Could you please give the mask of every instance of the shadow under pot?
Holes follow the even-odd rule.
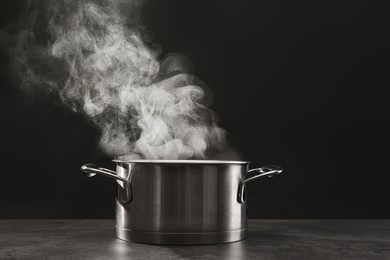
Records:
[[[117,180],[116,211],[116,229],[117,237],[123,240],[143,243],[180,245],[185,244],[214,244],[238,241],[246,237],[247,228],[246,205],[246,184],[251,181],[263,177],[269,177],[280,174],[283,170],[278,166],[271,165],[260,168],[249,169],[249,162],[244,161],[178,160],[114,160],[117,172],[90,164],[85,164],[81,169],[85,176],[91,177],[97,174],[113,178]]]

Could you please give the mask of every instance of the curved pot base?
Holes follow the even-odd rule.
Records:
[[[247,233],[246,229],[242,229],[229,231],[215,232],[189,233],[182,232],[180,233],[147,232],[139,231],[135,231],[127,229],[116,227],[117,237],[122,240],[136,242],[140,243],[155,244],[183,245],[193,245],[210,244],[214,244],[234,242],[241,240],[245,238]]]

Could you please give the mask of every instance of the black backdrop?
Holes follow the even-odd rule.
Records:
[[[389,17],[387,9],[371,1],[286,1],[180,0],[159,1],[149,1],[144,11],[144,20],[166,52],[181,52],[192,60],[196,74],[208,84],[214,93],[213,110],[220,115],[223,127],[229,131],[231,141],[254,165],[275,164],[282,165],[286,173],[282,177],[251,183],[248,188],[249,218],[390,218],[390,177],[388,168],[390,140],[388,89],[389,85]],[[9,61],[3,47],[0,51],[0,124],[1,147],[0,152],[0,218],[112,218],[114,214],[114,182],[105,178],[85,179],[78,170],[83,163],[94,162],[109,167],[114,167],[109,158],[96,149],[97,131],[81,117],[44,98],[31,97],[20,91],[10,79]],[[0,9],[1,27],[5,26],[17,18],[23,2],[2,1]]]

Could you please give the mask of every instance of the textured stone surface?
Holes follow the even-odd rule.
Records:
[[[243,241],[227,244],[199,246],[162,246],[139,244],[121,241],[115,238],[114,220],[0,220],[0,259],[149,259],[291,259],[390,259],[390,220],[249,220],[249,237]]]

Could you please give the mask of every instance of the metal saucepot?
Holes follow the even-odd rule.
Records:
[[[159,244],[210,244],[231,242],[241,240],[246,237],[247,224],[246,211],[246,183],[261,177],[272,176],[281,173],[282,169],[277,166],[268,166],[248,170],[249,162],[243,161],[193,160],[132,160],[128,161],[114,160],[117,166],[116,172],[90,164],[85,164],[81,169],[85,176],[90,177],[98,174],[117,179],[116,214],[116,231],[119,239],[137,242]]]

